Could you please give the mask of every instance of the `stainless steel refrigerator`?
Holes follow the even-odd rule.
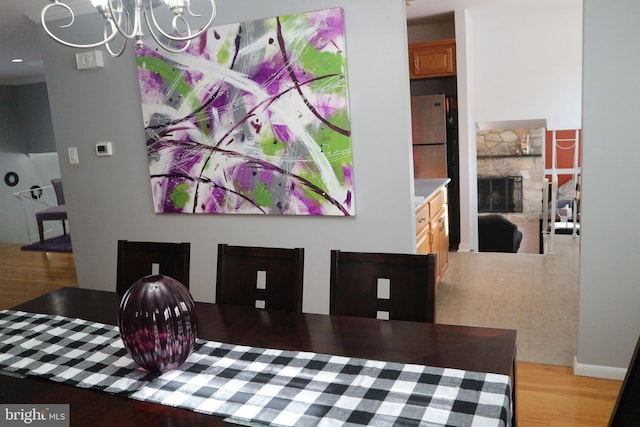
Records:
[[[460,240],[460,216],[458,131],[457,102],[455,97],[439,94],[411,96],[413,157],[414,167],[414,178],[449,178],[448,190],[449,220],[450,233],[449,238],[451,250],[457,250]]]
[[[447,178],[447,128],[446,124],[447,112],[445,95],[439,94],[437,95],[411,96],[413,157],[414,167],[414,175],[415,179],[428,178]]]

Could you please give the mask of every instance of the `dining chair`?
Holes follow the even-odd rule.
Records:
[[[435,254],[366,253],[362,252],[345,252],[338,250],[331,250],[330,290],[330,314],[376,318],[386,320],[402,320],[427,322],[431,323],[435,321],[435,293],[437,269],[437,259]]]
[[[142,277],[153,274],[160,274],[172,277],[180,282],[188,289],[189,285],[190,253],[190,243],[149,242],[139,241],[118,240],[117,269],[117,279],[116,292],[122,296],[129,287]]]
[[[63,233],[66,236],[66,227],[67,213],[62,185],[62,180],[58,178],[59,179],[52,179],[51,182],[55,193],[57,205],[46,208],[35,213],[38,229],[40,242],[44,242],[44,228],[43,221],[62,221]]]
[[[610,418],[609,427],[628,427],[637,426],[640,418],[640,339],[639,337],[619,394]]]
[[[302,312],[303,274],[304,260],[304,248],[278,248],[239,246],[234,246],[226,244],[218,244],[216,295],[216,303],[250,306],[258,308],[277,309],[298,312]]]

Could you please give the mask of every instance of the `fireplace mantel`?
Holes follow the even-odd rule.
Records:
[[[477,158],[480,159],[487,159],[508,158],[517,158],[538,157],[542,157],[542,154],[538,153],[536,154],[508,154],[486,155],[478,155]]]

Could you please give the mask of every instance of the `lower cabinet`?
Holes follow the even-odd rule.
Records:
[[[437,263],[438,267],[437,280],[439,282],[448,265],[449,245],[449,228],[448,219],[447,188],[443,187],[422,203],[416,210],[416,234],[417,254],[424,254],[433,253],[437,255]]]
[[[431,253],[437,253],[438,275],[438,282],[443,274],[448,265],[449,238],[448,237],[448,216],[447,205],[444,205],[441,209],[431,221],[430,224],[431,231],[433,235],[433,242],[431,246]]]

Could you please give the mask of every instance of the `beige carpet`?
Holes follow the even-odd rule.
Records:
[[[517,223],[518,229],[523,233],[523,237],[518,253],[523,254],[540,254],[540,241],[539,237],[540,231],[540,224],[537,222],[521,222]]]
[[[517,329],[517,360],[558,365],[571,365],[577,350],[579,244],[579,238],[566,235],[556,235],[554,245],[555,253],[547,255],[519,253],[515,254],[489,253],[450,253],[450,264],[437,291],[436,318],[437,323]]]

